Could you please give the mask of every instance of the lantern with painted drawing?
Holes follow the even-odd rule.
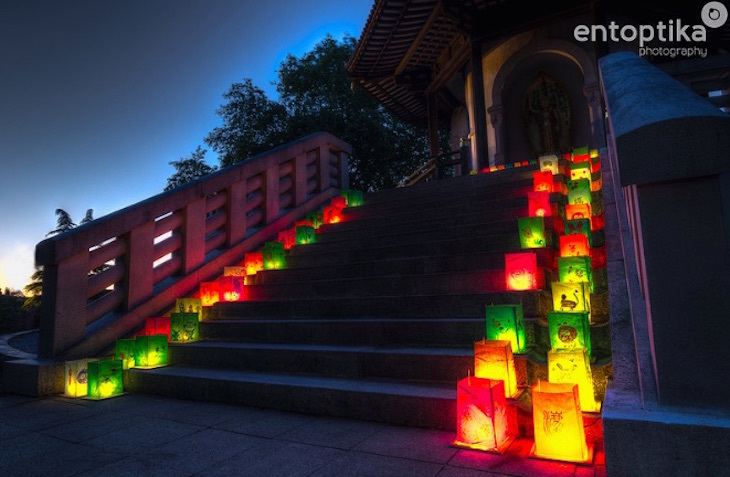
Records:
[[[315,232],[314,227],[306,225],[296,226],[296,233],[295,231],[296,239],[296,244],[299,245],[310,244],[315,242]]]
[[[486,321],[485,334],[487,340],[506,340],[510,342],[513,353],[526,353],[526,338],[523,308],[521,304],[504,304],[502,305],[487,305],[485,308]]]
[[[145,335],[158,335],[158,334],[167,336],[169,342],[170,328],[170,321],[169,317],[163,317],[150,317],[146,318],[145,322],[145,326],[142,334]]]
[[[88,389],[88,359],[78,359],[64,362],[64,395],[68,397],[83,397],[87,395]]]
[[[492,452],[501,453],[506,450],[515,438],[514,427],[510,422],[504,388],[504,382],[497,380],[484,379],[470,376],[457,382],[457,436],[453,445]]]
[[[120,360],[124,370],[135,367],[134,357],[135,343],[136,343],[135,339],[116,339],[115,346],[114,358]]]
[[[120,395],[124,392],[123,383],[123,365],[121,360],[109,359],[88,361],[88,399],[100,400]]]
[[[281,242],[275,241],[269,241],[265,243],[263,251],[263,260],[264,270],[277,270],[284,269],[286,265],[286,262],[284,246]]]
[[[263,271],[264,267],[263,252],[249,252],[244,254],[244,266],[246,270],[246,275],[251,276],[255,275],[259,271]]]
[[[551,210],[550,197],[550,193],[546,192],[528,192],[528,217],[547,217],[552,215]]]
[[[225,266],[223,276],[227,276],[246,277],[246,271],[245,266]]]
[[[592,292],[593,290],[593,275],[591,261],[591,257],[587,256],[578,256],[574,257],[557,257],[558,275],[558,281],[570,283],[589,283]]]
[[[220,301],[220,289],[218,281],[212,281],[208,282],[200,282],[200,292],[201,304],[205,307],[209,307]]]
[[[218,278],[219,288],[219,293],[220,301],[227,302],[234,302],[244,300],[244,289],[245,277],[241,276],[227,275]]]
[[[579,391],[580,407],[583,412],[600,412],[601,403],[596,401],[594,391],[592,373],[590,365],[590,360],[586,349],[577,348],[575,349],[561,349],[548,351],[548,374],[550,383],[574,383],[578,385]]]
[[[505,253],[505,267],[506,289],[512,291],[517,291],[534,290],[538,288],[538,279],[537,254],[530,252],[523,252],[521,253]]]
[[[591,309],[590,304],[590,286],[586,283],[574,283],[552,282],[551,285],[554,311],[585,312],[589,313],[589,320],[591,319],[590,314]]]
[[[167,365],[168,361],[168,340],[166,335],[152,335],[150,336],[137,336],[135,340],[135,367],[144,368],[152,368]]]
[[[577,180],[571,180],[567,182],[568,196],[568,204],[589,204],[592,202],[591,185],[591,181],[587,179],[581,179]]]
[[[591,179],[591,163],[588,161],[585,162],[571,163],[568,164],[568,168],[570,173],[570,180],[586,179],[590,181]]]
[[[589,316],[587,312],[567,312],[549,311],[547,316],[548,324],[548,330],[551,349],[555,350],[564,349],[586,349],[590,358],[592,351]]]
[[[560,174],[558,157],[555,155],[543,155],[538,158],[539,167],[541,172],[549,171],[554,175]]]
[[[195,313],[171,313],[170,318],[170,341],[175,342],[194,342],[199,340],[199,316]]]
[[[196,313],[201,313],[202,309],[202,300],[199,298],[179,298],[176,300],[175,311],[179,312]]]
[[[533,191],[538,192],[546,192],[550,193],[554,191],[554,184],[553,175],[551,171],[535,171],[533,174]]]
[[[515,366],[511,342],[506,340],[483,340],[474,343],[474,353],[475,359],[474,364],[476,377],[494,380],[502,380],[504,383],[504,392],[507,397],[515,397],[518,392]]]
[[[562,257],[567,257],[590,256],[590,245],[586,236],[578,233],[559,236],[559,255]]]
[[[277,235],[277,241],[282,243],[285,250],[290,250],[296,243],[296,239],[295,228],[291,228],[281,231]]]
[[[342,208],[335,207],[334,205],[330,205],[323,208],[323,224],[333,224],[341,222],[343,219],[343,215]]]
[[[539,248],[543,248],[547,245],[544,221],[542,217],[518,218],[518,228],[520,240],[520,245],[522,249]]]

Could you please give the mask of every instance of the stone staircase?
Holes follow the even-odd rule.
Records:
[[[545,317],[551,306],[551,294],[545,289],[526,292],[505,292],[504,253],[520,250],[516,219],[527,215],[527,192],[532,188],[532,174],[537,165],[389,190],[367,196],[364,206],[345,210],[345,221],[320,227],[314,244],[295,246],[287,255],[287,269],[260,272],[246,289],[246,301],[217,304],[200,325],[201,342],[170,345],[170,366],[149,370],[131,369],[124,389],[191,399],[216,401],[449,430],[456,428],[456,381],[473,372],[473,342],[485,336],[484,305],[523,303],[530,352],[515,356],[519,382],[523,387],[547,375],[545,357],[549,344]],[[591,326],[595,358],[594,375],[610,374],[610,339],[608,326]],[[537,250],[538,265],[546,274],[547,290],[555,269],[555,251],[549,247]],[[597,289],[593,300],[600,315],[601,292]]]

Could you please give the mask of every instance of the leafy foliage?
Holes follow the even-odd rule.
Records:
[[[170,164],[177,170],[172,176],[167,179],[167,184],[164,190],[168,191],[212,172],[217,169],[209,165],[205,162],[205,155],[207,151],[199,146],[191,153],[190,157],[183,157],[176,161],[171,161]]]

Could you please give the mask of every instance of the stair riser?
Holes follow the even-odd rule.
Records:
[[[448,430],[455,430],[456,410],[455,390],[453,398],[418,397],[323,388],[311,388],[289,385],[256,383],[176,376],[158,375],[133,369],[129,376],[127,389],[132,392],[156,394],[179,398],[266,408],[305,413],[367,420],[406,426]]]

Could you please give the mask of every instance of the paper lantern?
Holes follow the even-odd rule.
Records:
[[[571,180],[567,182],[568,194],[568,204],[589,204],[592,202],[591,187],[591,181],[587,179],[582,179],[578,180]]]
[[[246,270],[245,266],[228,266],[224,267],[224,271],[223,276],[227,276],[246,277]]]
[[[574,180],[583,179],[591,180],[591,166],[590,162],[581,162],[577,163],[569,163],[568,166],[570,174],[570,180]]]
[[[64,395],[68,397],[83,397],[87,395],[88,387],[88,359],[78,359],[80,360],[66,361],[64,364]]]
[[[167,365],[168,361],[168,341],[166,335],[154,335],[150,336],[137,336],[135,341],[135,367],[142,368],[152,368]]]
[[[526,340],[523,308],[521,304],[506,304],[504,305],[487,305],[485,308],[486,324],[485,335],[487,340],[508,340],[511,344],[512,353],[526,353]]]
[[[292,228],[279,232],[277,236],[277,241],[282,243],[285,250],[290,250],[296,243],[296,235],[295,228]]]
[[[527,252],[523,253],[505,253],[505,267],[506,289],[517,291],[534,290],[538,288],[538,280],[537,257],[536,253]]]
[[[592,446],[587,445],[577,384],[561,384],[539,381],[532,387],[533,418],[535,443],[531,455],[542,458],[572,462],[585,463],[592,462]]]
[[[454,445],[468,448],[501,453],[505,451],[515,438],[509,420],[503,382],[470,376],[457,382],[457,434]]]
[[[277,270],[285,268],[285,254],[284,245],[280,242],[270,241],[265,243],[263,251],[263,260],[264,270]]]
[[[251,276],[255,275],[259,271],[264,270],[263,257],[263,252],[250,252],[244,254],[244,267],[245,267],[247,276]]]
[[[529,217],[542,217],[551,216],[550,194],[547,192],[528,192],[528,213]]]
[[[592,235],[590,221],[589,219],[575,219],[571,220],[564,220],[564,231],[565,235],[580,234],[585,236],[588,243],[589,249],[592,242]]]
[[[300,226],[296,226],[295,232],[297,245],[310,244],[315,242],[315,232],[314,227],[305,225]]]
[[[571,234],[569,235],[563,235],[559,237],[559,255],[562,257],[589,256],[590,254],[590,248],[588,240],[586,236],[581,234]]]
[[[123,369],[133,368],[135,365],[134,357],[135,347],[135,339],[117,339],[115,343],[115,348],[114,359],[121,360]]]
[[[353,190],[343,190],[341,194],[346,200],[347,207],[355,207],[360,206],[364,203],[363,198],[363,194],[361,191]]]
[[[150,317],[145,319],[145,327],[143,331],[143,335],[163,335],[167,336],[169,342],[170,330],[170,317]]]
[[[474,343],[475,367],[475,376],[481,378],[486,378],[492,380],[500,380],[504,382],[504,392],[507,397],[515,397],[517,394],[517,388],[516,373],[511,342],[506,340],[482,340]]]
[[[112,359],[106,360],[89,361],[88,365],[88,398],[98,400],[120,395],[123,393],[123,366],[121,360]]]
[[[520,240],[520,245],[522,249],[538,248],[542,248],[546,247],[546,238],[544,222],[542,217],[518,218],[518,225]]]
[[[171,313],[170,318],[170,341],[175,342],[193,342],[199,340],[199,315],[196,313]]]
[[[217,281],[213,281],[209,282],[200,282],[200,294],[201,302],[202,306],[212,306],[220,300],[220,289],[219,285]]]
[[[585,312],[589,313],[590,320],[590,286],[586,283],[574,283],[552,282],[551,285],[552,289],[553,305],[554,311]]]
[[[313,212],[306,214],[306,220],[310,222],[315,229],[315,230],[319,228],[323,223],[323,212],[321,211],[316,211],[318,212]]]
[[[555,175],[560,174],[559,167],[559,163],[557,155],[545,155],[538,158],[540,170],[543,172],[548,171]]]
[[[233,302],[243,300],[244,296],[244,289],[245,277],[229,275],[227,276],[223,276],[218,278],[220,301],[229,302]]]
[[[552,172],[548,171],[537,171],[533,173],[533,191],[538,192],[547,192],[549,193],[554,191],[554,183],[553,176]]]
[[[343,219],[342,209],[331,205],[323,208],[323,222],[326,224],[340,223]]]
[[[345,198],[346,197],[338,196],[331,198],[330,205],[336,208],[341,210],[347,207],[347,202]]]
[[[591,219],[591,208],[590,204],[565,204],[565,215],[567,220],[586,219]]]
[[[600,411],[600,402],[596,402],[595,398],[592,375],[588,353],[586,349],[561,349],[548,351],[548,368],[549,382],[554,383],[577,384],[579,393],[580,405],[581,411],[586,412],[596,412]]]
[[[588,312],[561,312],[549,311],[547,316],[548,322],[548,329],[550,340],[550,345],[552,350],[568,349],[585,349],[591,357],[592,351],[589,318]]]
[[[202,300],[199,298],[178,298],[176,301],[175,309],[177,312],[198,313],[200,314],[202,310]]]
[[[575,163],[586,162],[590,161],[591,157],[589,150],[589,147],[585,146],[587,147],[574,148],[571,155],[571,161]]]
[[[592,292],[593,290],[592,267],[590,256],[579,256],[575,257],[557,257],[558,273],[558,281],[566,283],[589,283]]]

